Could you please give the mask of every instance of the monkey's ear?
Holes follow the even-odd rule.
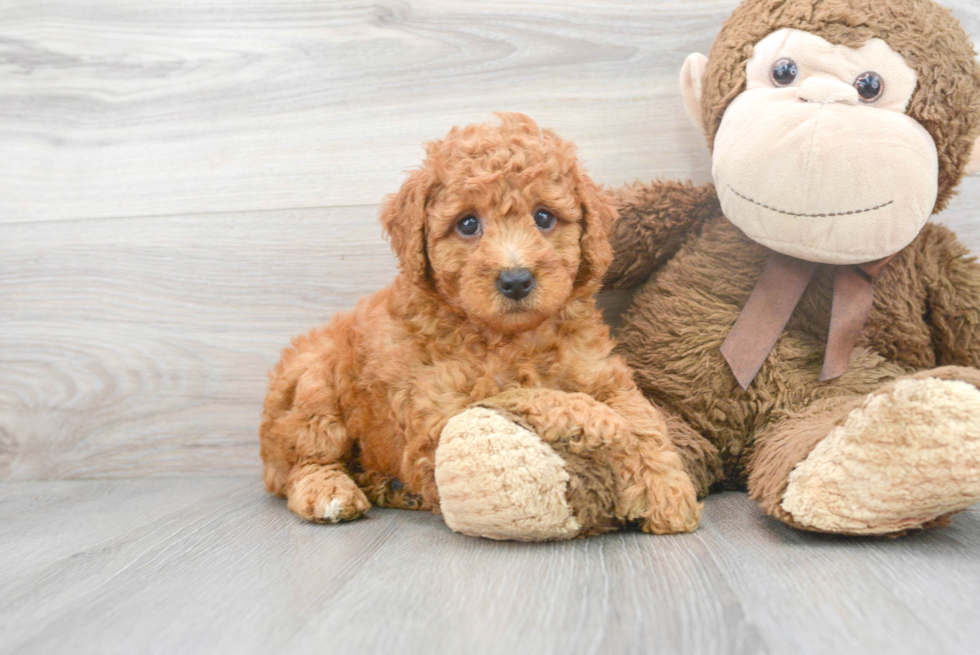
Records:
[[[703,80],[709,59],[701,53],[693,53],[687,57],[683,65],[680,76],[680,83],[686,111],[688,115],[699,131],[704,132],[703,117],[701,102],[703,90]]]
[[[980,174],[980,137],[974,142],[974,143],[970,159],[965,169],[965,175],[975,175]]]

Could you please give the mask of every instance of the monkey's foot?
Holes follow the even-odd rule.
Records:
[[[825,532],[864,535],[890,534],[916,528],[980,502],[980,390],[965,382],[928,378],[899,380],[889,392],[869,396],[862,407],[854,410],[793,469],[780,506],[802,527]]]
[[[566,497],[571,477],[561,456],[534,433],[494,410],[476,406],[450,419],[443,431],[437,451],[435,475],[440,497],[441,510],[448,527],[463,534],[501,540],[538,541],[573,538],[583,530]]]

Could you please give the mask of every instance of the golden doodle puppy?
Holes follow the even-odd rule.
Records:
[[[453,128],[445,139],[428,144],[425,162],[385,204],[380,218],[400,262],[400,273],[390,286],[360,301],[354,310],[293,341],[272,373],[260,431],[266,489],[287,499],[290,510],[309,521],[334,522],[356,518],[372,505],[442,511],[449,525],[460,532],[503,539],[554,539],[601,532],[635,522],[650,533],[693,531],[701,515],[694,488],[668,436],[665,418],[639,392],[625,363],[610,353],[614,345],[592,298],[612,258],[608,237],[616,212],[576,159],[574,146],[520,114],[500,114],[502,123]]]

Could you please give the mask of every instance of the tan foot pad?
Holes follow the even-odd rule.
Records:
[[[980,390],[968,383],[930,378],[898,381],[891,392],[870,396],[862,407],[851,411],[843,425],[837,427],[792,471],[781,505],[799,525],[821,531],[852,534],[887,534],[918,527],[942,515],[965,509],[980,500]]]
[[[441,511],[449,528],[464,534],[502,540],[536,541],[571,538],[577,535],[581,527],[574,517],[566,499],[566,492],[569,479],[564,460],[535,434],[490,409],[474,408],[453,417],[444,428],[436,454],[435,476],[440,496]]]

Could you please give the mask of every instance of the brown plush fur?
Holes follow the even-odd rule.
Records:
[[[607,277],[608,288],[628,289],[640,286],[623,318],[619,350],[636,370],[636,380],[646,396],[693,427],[677,447],[699,488],[748,488],[770,514],[793,523],[779,507],[789,473],[867,394],[884,392],[890,382],[908,374],[980,382],[980,267],[950,230],[931,223],[885,270],[875,287],[873,309],[843,377],[825,382],[818,381],[826,345],[833,287],[832,269],[819,269],[772,352],[747,392],[741,389],[719,350],[773,252],[747,238],[722,214],[713,185],[696,187],[688,183],[656,182],[626,186],[616,192],[621,217],[612,237],[616,255]],[[917,70],[920,82],[908,111],[932,133],[940,154],[940,197],[935,210],[943,208],[959,180],[980,127],[980,73],[969,40],[946,10],[926,0],[747,0],[735,10],[711,52],[702,104],[710,143],[726,107],[745,87],[745,65],[756,42],[782,27],[805,29],[838,44],[858,45],[870,37],[882,37]],[[936,369],[948,365],[968,368]]]
[[[634,367],[636,381],[651,400],[685,419],[699,433],[710,438],[700,465],[711,471],[723,466],[723,476],[709,476],[717,486],[741,488],[747,483],[746,458],[759,434],[773,421],[804,410],[821,399],[866,395],[899,376],[943,365],[980,366],[980,268],[949,229],[931,223],[886,269],[876,285],[874,307],[844,376],[828,382],[818,382],[826,341],[833,287],[832,270],[821,270],[811,283],[779,341],[748,391],[742,391],[719,350],[764,268],[771,251],[747,238],[720,213],[711,187],[665,182],[649,185],[644,194],[674,196],[687,190],[692,201],[671,207],[670,215],[691,209],[692,225],[677,253],[646,248],[658,225],[677,231],[684,229],[670,217],[658,213],[659,203],[638,204],[636,188],[623,188],[622,213],[613,237],[617,256],[608,278],[610,288],[628,288],[627,281],[641,275],[643,266],[654,270],[651,279],[638,289],[623,319],[619,350]],[[713,217],[704,220],[704,207],[715,208]],[[694,478],[700,477],[696,465],[688,464]],[[659,242],[668,243],[677,236],[665,237]]]
[[[592,298],[612,257],[608,237],[616,213],[576,160],[573,146],[521,115],[503,114],[501,126],[479,125],[453,129],[446,139],[428,144],[426,161],[387,202],[380,217],[400,261],[401,273],[391,286],[361,300],[356,309],[293,341],[272,374],[260,432],[267,490],[286,497],[292,510],[309,521],[356,518],[373,503],[402,508],[439,510],[439,495],[434,476],[434,454],[442,429],[450,418],[480,400],[517,417],[567,457],[569,502],[587,533],[638,519],[645,530],[661,533],[694,529],[700,516],[694,490],[667,435],[663,416],[641,396],[621,358],[609,356],[613,345]],[[516,266],[530,268],[536,278],[532,294],[520,301],[507,300],[495,287],[500,271]],[[466,239],[454,229],[460,218],[469,215],[480,218],[482,234]],[[549,208],[559,220],[553,229],[541,231],[532,216],[539,206]],[[614,478],[602,470],[615,471],[615,489],[604,488]]]

